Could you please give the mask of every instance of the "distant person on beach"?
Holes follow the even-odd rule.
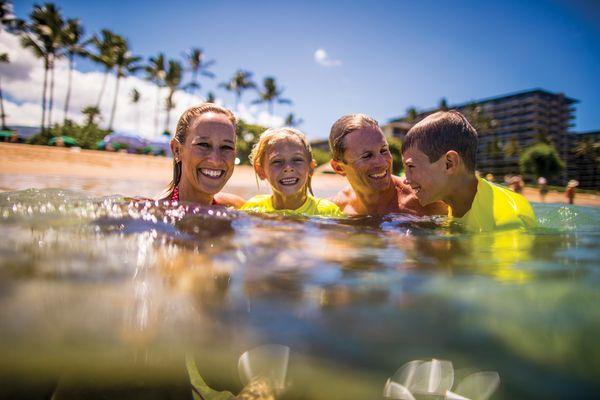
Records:
[[[329,138],[329,144],[332,155],[331,165],[334,171],[348,180],[349,186],[343,189],[330,199],[347,215],[369,215],[378,216],[394,213],[407,213],[417,215],[439,215],[447,213],[447,206],[440,202],[435,202],[426,206],[420,204],[413,190],[398,177],[392,175],[392,156],[387,142],[377,122],[372,118],[363,114],[350,114],[342,117],[333,124]]]
[[[580,183],[576,180],[570,180],[567,185],[566,190],[566,194],[567,200],[569,204],[574,204],[575,193],[575,189],[579,184]]]
[[[539,187],[540,199],[541,202],[545,202],[546,195],[548,194],[548,189],[547,182],[546,178],[542,177],[539,177],[537,182]]]
[[[170,144],[173,155],[173,179],[161,197],[163,200],[193,202],[203,205],[223,205],[238,208],[245,202],[241,197],[231,194],[220,192],[232,175],[234,170],[236,151],[236,118],[230,110],[211,103],[204,103],[198,106],[191,107],[184,112],[177,123],[175,134]]]
[[[516,193],[521,194],[523,190],[524,184],[522,177],[519,175],[515,176],[514,176],[509,179],[509,188],[512,190]]]
[[[257,195],[246,202],[241,209],[249,211],[262,212],[278,212],[311,216],[318,216],[339,217],[343,215],[337,205],[328,200],[316,198],[312,195],[311,180],[316,163],[312,156],[311,148],[305,135],[300,131],[293,128],[285,127],[283,128],[269,129],[262,134],[259,140],[253,147],[250,158],[257,177],[268,182],[271,187],[272,195]]]
[[[527,200],[521,195],[476,176],[475,172],[478,141],[477,132],[464,116],[456,110],[435,112],[412,127],[407,134],[402,146],[402,157],[405,165],[406,181],[414,190],[420,203],[425,206],[441,200],[449,205],[449,217],[453,218],[467,230],[473,232],[490,231],[498,228],[533,227],[538,224],[533,209]]]

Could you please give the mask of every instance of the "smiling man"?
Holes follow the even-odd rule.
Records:
[[[424,206],[420,204],[413,190],[398,177],[392,175],[392,156],[387,142],[377,122],[371,117],[361,114],[350,114],[342,117],[333,124],[329,138],[329,144],[332,154],[331,166],[336,173],[347,178],[350,185],[342,190],[331,199],[347,215],[383,215],[393,213],[408,213],[418,215],[442,215],[447,214],[447,206],[441,202],[437,202]]]

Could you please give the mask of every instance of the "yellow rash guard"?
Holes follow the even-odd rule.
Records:
[[[537,220],[535,214],[531,205],[523,196],[503,187],[489,182],[481,178],[478,178],[477,192],[470,209],[462,218],[453,218],[469,231],[474,232],[492,231],[496,229],[521,228],[528,228],[537,226]],[[449,217],[452,217],[452,211],[449,207]]]
[[[342,217],[343,215],[341,211],[337,205],[330,201],[325,199],[319,199],[312,196],[308,195],[304,204],[295,210],[278,210],[273,207],[271,195],[257,195],[248,200],[240,209],[241,210],[268,213],[279,213],[297,215],[333,217]]]

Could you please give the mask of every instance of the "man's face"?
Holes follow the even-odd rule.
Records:
[[[387,141],[381,132],[378,128],[369,126],[349,133],[344,139],[345,149],[343,157],[344,159],[340,164],[344,174],[353,188],[366,192],[379,192],[387,189],[393,184],[391,175],[392,171],[392,158]]]
[[[424,206],[443,199],[446,184],[448,178],[446,172],[446,161],[444,155],[440,159],[434,162],[430,162],[428,156],[414,146],[412,146],[403,153],[402,157],[405,168],[405,183],[410,185],[414,191],[420,203]]]

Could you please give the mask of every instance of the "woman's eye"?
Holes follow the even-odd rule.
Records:
[[[197,143],[196,145],[202,148],[208,148],[211,146],[208,143],[204,142],[199,142],[201,143]]]

